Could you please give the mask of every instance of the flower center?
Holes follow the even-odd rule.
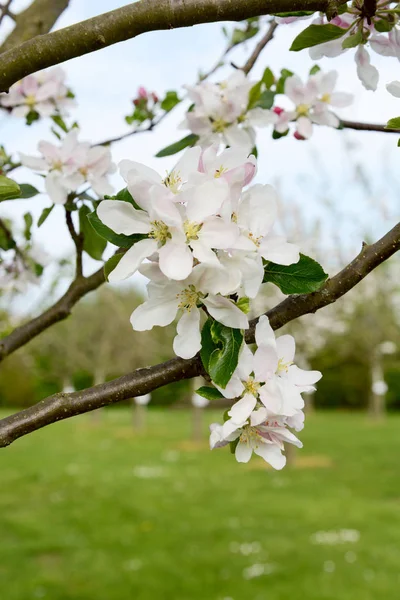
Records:
[[[251,376],[246,382],[243,382],[244,386],[244,392],[247,393],[254,395],[252,396],[256,396],[258,395],[258,391],[261,385],[260,383],[255,381]]]
[[[155,239],[162,244],[165,244],[168,238],[171,238],[171,234],[170,234],[168,226],[164,222],[155,220],[149,224],[153,227],[149,233],[149,237]]]
[[[280,358],[278,362],[277,372],[279,373],[280,372],[285,371],[283,372],[288,372],[289,367],[294,363],[290,362],[285,363],[284,364],[283,359]]]
[[[246,443],[247,445],[251,445],[252,441],[255,446],[258,446],[259,442],[261,439],[261,437],[258,431],[255,427],[250,427],[252,426],[248,425],[244,427],[239,439],[241,443]]]
[[[25,96],[25,104],[31,108],[36,105],[36,97],[32,94]]]
[[[179,192],[182,185],[182,179],[179,172],[172,171],[171,173],[166,176],[162,183],[168,188],[170,189],[172,193],[176,194]]]
[[[300,116],[307,116],[310,108],[310,106],[306,104],[301,104],[296,107],[297,112],[297,115]]]
[[[249,239],[258,247],[260,246],[260,242],[263,236],[256,237],[252,232],[249,232],[248,235]]]
[[[221,118],[217,119],[215,119],[212,123],[212,127],[214,132],[218,133],[222,133],[226,128],[229,125]]]
[[[202,224],[200,224],[186,220],[183,225],[185,234],[186,235],[186,239],[188,243],[193,240],[198,240],[198,234],[202,227]]]
[[[61,171],[63,167],[63,162],[61,160],[57,160],[53,162],[52,167],[53,170],[59,170]]]
[[[323,102],[329,104],[331,103],[331,95],[328,93],[326,93],[322,95],[321,100]]]
[[[196,289],[193,285],[190,285],[182,291],[177,294],[176,296],[179,301],[178,308],[183,310],[189,312],[194,308],[195,308],[201,296],[202,296]]]
[[[222,165],[217,169],[216,169],[214,174],[214,178],[220,178],[224,173],[228,171],[229,170]]]
[[[87,177],[88,173],[88,168],[86,167],[81,167],[80,169],[79,167],[79,172],[85,177]]]

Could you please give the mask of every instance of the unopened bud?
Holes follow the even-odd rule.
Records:
[[[280,107],[279,108],[278,106],[273,108],[273,112],[279,116],[280,115],[284,112],[284,109]]]
[[[303,140],[302,141],[306,139],[305,137],[301,135],[297,130],[294,134],[295,139],[299,140]]]

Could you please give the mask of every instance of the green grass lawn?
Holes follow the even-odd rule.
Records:
[[[187,412],[153,410],[148,415],[148,435],[133,432],[130,413],[125,409],[105,412],[97,425],[88,415],[49,427],[17,442],[0,452],[1,485],[0,498],[0,600],[25,600],[44,598],[51,600],[347,600],[391,600],[400,597],[400,481],[399,477],[400,417],[392,416],[383,424],[372,424],[364,415],[324,414],[310,416],[301,437],[306,447],[296,453],[297,466],[276,473],[257,460],[239,466],[226,448],[211,453],[206,444],[191,443],[191,415]],[[213,413],[206,413],[205,421],[213,420]]]

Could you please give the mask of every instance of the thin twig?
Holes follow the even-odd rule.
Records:
[[[341,120],[341,125],[343,128],[356,130],[361,131],[373,131],[389,133],[395,133],[400,134],[400,131],[395,129],[388,129],[385,125],[381,124],[366,123],[346,120]]]
[[[150,392],[169,383],[201,375],[203,370],[200,358],[197,356],[189,360],[177,358],[155,366],[138,370],[112,381],[73,393],[58,393],[25,410],[0,420],[0,447],[4,447],[21,437],[52,423],[130,398]],[[336,276],[328,280],[320,290],[311,294],[290,296],[267,313],[272,327],[276,330],[291,321],[305,314],[312,313],[334,302],[348,292],[373,270],[400,249],[400,223],[373,245],[364,244],[360,254]],[[249,343],[254,341],[256,320],[252,321],[245,340]]]
[[[251,70],[254,66],[256,62],[262,51],[266,46],[272,39],[275,31],[278,25],[274,19],[270,24],[269,28],[265,34],[261,39],[248,59],[245,64],[242,68],[242,71],[247,75]]]
[[[76,250],[76,279],[81,278],[83,274],[82,260],[84,237],[82,232],[78,233],[75,229],[72,218],[72,213],[66,207],[65,209],[66,223],[71,237],[74,243]]]
[[[5,4],[1,6],[0,7],[0,24],[1,24],[5,16],[9,16],[10,18],[14,18],[13,14],[10,10],[10,6],[13,1],[14,0],[7,0]]]

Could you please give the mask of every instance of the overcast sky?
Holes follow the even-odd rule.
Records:
[[[270,130],[261,130],[258,135],[259,163],[258,182],[277,184],[287,205],[298,204],[310,224],[320,217],[327,243],[345,232],[355,249],[359,244],[360,237],[368,232],[375,237],[383,233],[394,221],[400,187],[400,153],[395,135],[390,134],[341,131],[319,127],[309,142],[298,142],[290,136],[278,141],[272,141]],[[68,83],[76,94],[79,105],[73,114],[82,129],[81,138],[95,142],[128,130],[123,117],[131,112],[131,100],[140,84],[161,94],[168,89],[181,90],[182,84],[195,82],[199,68],[206,70],[212,66],[225,47],[221,23],[147,34],[63,64],[68,76]],[[400,77],[400,64],[396,59],[381,57],[371,52],[372,62],[379,70],[381,77],[378,91],[374,93],[363,89],[356,76],[353,49],[339,58],[322,60],[318,63],[323,70],[337,69],[340,73],[337,89],[355,94],[354,105],[339,112],[343,118],[382,123],[400,113],[400,101],[389,95],[384,84]],[[155,133],[135,136],[112,146],[114,162],[127,158],[146,163],[162,172],[174,165],[176,158],[160,159],[153,157],[159,149],[184,135],[175,128],[182,118],[183,107],[169,116]],[[280,26],[252,72],[252,78],[257,79],[268,65],[275,73],[285,66],[305,79],[313,63],[306,51],[298,53],[288,52],[291,41],[305,25],[300,23],[289,26]],[[1,143],[10,151],[35,154],[38,141],[42,139],[55,140],[46,121],[27,127],[19,120],[0,114]],[[49,252],[61,257],[71,247],[63,221],[61,207],[57,207],[35,236]],[[60,28],[126,4],[117,0],[99,0],[95,2],[71,0],[70,6],[56,24]],[[37,215],[51,202],[44,195],[27,200],[0,204],[0,215],[18,218],[28,210]],[[231,53],[231,59],[240,66],[255,44],[254,38],[246,47]],[[20,168],[14,175],[19,182],[31,181],[43,188],[42,180]],[[115,175],[114,181],[116,189],[123,187],[123,180]],[[327,204],[335,205],[335,219],[326,208]],[[387,206],[386,216],[376,206],[377,202]],[[353,166],[354,162],[360,166],[357,179]],[[22,7],[30,3],[22,0],[18,5]]]

